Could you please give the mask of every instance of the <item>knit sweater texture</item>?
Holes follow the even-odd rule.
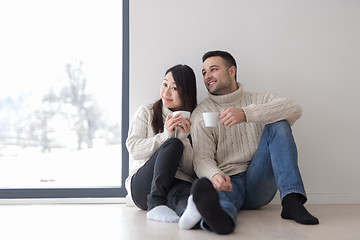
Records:
[[[128,192],[128,195],[131,199],[131,179],[138,169],[145,164],[167,139],[172,138],[177,138],[182,141],[184,148],[181,160],[177,171],[175,177],[184,181],[193,182],[195,175],[193,165],[193,151],[188,136],[190,134],[182,134],[176,127],[174,132],[168,132],[164,126],[164,132],[155,134],[152,128],[151,122],[153,118],[153,103],[145,106],[141,106],[137,111],[132,119],[128,133],[128,137],[126,141],[126,145],[130,156],[130,173],[126,180],[126,188]],[[162,110],[163,119],[164,123],[167,115],[172,115],[172,111],[164,106],[163,106]]]
[[[193,142],[194,158],[194,169],[198,177],[206,177],[210,179],[217,173],[224,173],[230,176],[246,171],[258,146],[264,126],[281,120],[287,120],[291,126],[296,120],[300,118],[302,111],[301,107],[289,98],[282,98],[268,92],[261,93],[249,92],[243,91],[242,85],[238,82],[238,89],[234,92],[224,95],[213,95],[209,93],[209,96],[199,104],[192,114],[192,122],[191,133]],[[220,123],[217,127],[205,127],[203,119],[202,113],[207,112],[216,112],[220,113],[224,108],[230,108],[233,107],[243,109],[248,121],[228,127]]]

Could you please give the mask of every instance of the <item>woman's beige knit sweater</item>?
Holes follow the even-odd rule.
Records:
[[[199,104],[192,114],[192,126],[191,131],[194,153],[194,168],[198,177],[206,177],[210,179],[217,173],[224,173],[230,176],[242,172],[246,171],[257,148],[265,124],[269,124],[286,119],[292,125],[296,120],[300,118],[302,111],[301,107],[288,98],[281,98],[269,93],[261,93],[247,92],[243,91],[242,85],[238,83],[239,89],[232,93],[225,95],[215,95],[209,94],[209,97]],[[220,112],[225,108],[231,107],[243,109],[247,119],[246,123],[242,123],[229,127],[221,124],[217,127],[209,128],[205,128],[202,113],[205,112]]]
[[[139,108],[132,119],[129,130],[126,145],[130,155],[130,172],[128,177],[126,180],[126,188],[130,197],[131,197],[131,190],[130,186],[132,177],[139,168],[144,165],[166,140],[170,138],[178,138],[184,144],[184,148],[180,164],[175,177],[182,180],[190,182],[194,180],[195,175],[193,167],[193,151],[188,138],[187,138],[189,134],[183,134],[177,129],[171,133],[164,128],[164,132],[155,134],[152,128],[151,122],[153,117],[153,103]],[[163,106],[163,121],[165,122],[167,115],[171,115],[172,111]]]

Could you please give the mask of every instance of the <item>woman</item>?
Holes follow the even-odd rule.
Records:
[[[126,181],[128,193],[137,207],[147,211],[147,218],[151,220],[170,222],[177,222],[185,209],[190,192],[191,184],[195,177],[192,161],[193,154],[189,135],[191,123],[190,118],[182,118],[179,114],[173,115],[172,113],[179,110],[192,112],[197,105],[196,86],[196,79],[193,71],[188,65],[176,65],[166,71],[165,77],[160,88],[160,95],[161,99],[154,103],[139,108],[134,116],[130,126],[126,145],[132,159],[130,163],[131,170],[130,175]]]

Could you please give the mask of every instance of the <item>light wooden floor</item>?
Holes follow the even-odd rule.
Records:
[[[177,223],[162,223],[146,220],[146,212],[133,207],[127,207],[123,204],[50,204],[48,205],[0,205],[0,240],[18,240],[22,239],[39,240],[55,240],[59,239],[66,240],[86,240],[90,239],[103,240],[129,240],[133,239],[160,240],[167,239],[171,240],[188,239],[204,240],[221,239],[232,239],[241,240],[264,239],[268,240],[277,239],[295,240],[300,239],[323,239],[360,240],[360,205],[306,205],[309,211],[319,218],[321,224],[313,226],[304,226],[288,220],[284,220],[280,218],[281,205],[269,205],[259,210],[245,211],[240,211],[235,233],[225,236],[221,236],[201,230],[179,230]]]

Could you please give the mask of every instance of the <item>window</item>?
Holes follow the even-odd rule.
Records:
[[[0,198],[116,197],[125,196],[124,180],[128,174],[128,155],[123,142],[126,137],[128,126],[128,57],[129,53],[128,30],[128,12],[129,6],[128,0],[106,0],[102,1],[68,0],[49,1],[43,0],[15,0],[0,2],[0,28],[2,39],[0,46],[0,77],[2,84],[0,91]]]

